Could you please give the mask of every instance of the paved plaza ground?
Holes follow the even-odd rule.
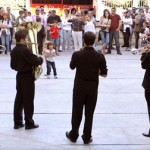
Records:
[[[148,120],[146,103],[144,96],[144,91],[141,85],[144,73],[140,65],[140,55],[132,55],[131,52],[126,52],[122,50],[123,55],[121,56],[116,54],[116,51],[112,51],[112,55],[106,55],[106,58],[109,71],[106,79],[100,77],[100,83],[98,92],[99,94],[94,118],[93,129],[93,142],[89,145],[84,145],[81,136],[82,134],[83,120],[80,129],[80,135],[76,144],[71,143],[65,136],[65,132],[70,130],[71,124],[72,91],[75,71],[70,70],[69,65],[72,52],[65,52],[56,58],[56,66],[58,74],[58,79],[54,79],[53,75],[51,75],[51,79],[46,79],[44,75],[46,71],[45,63],[43,65],[44,71],[40,78],[36,82],[35,107],[34,121],[41,126],[37,129],[27,131],[23,128],[18,130],[13,130],[13,105],[16,92],[15,85],[15,71],[11,70],[9,66],[10,61],[10,57],[0,55],[0,150],[150,150],[150,138],[142,137],[142,132],[148,132],[150,126]]]

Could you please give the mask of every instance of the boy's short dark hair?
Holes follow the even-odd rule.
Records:
[[[84,43],[87,45],[93,45],[95,41],[96,37],[96,36],[93,32],[89,31],[87,32],[85,32],[83,36]]]
[[[27,30],[25,29],[21,30],[20,30],[15,33],[15,38],[16,42],[20,42],[22,38],[23,39],[25,40],[28,34]]]

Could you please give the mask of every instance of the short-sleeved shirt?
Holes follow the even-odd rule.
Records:
[[[54,39],[58,38],[59,36],[59,29],[60,31],[59,27],[55,26],[53,26],[49,29],[51,30],[49,31],[54,33],[50,33],[51,38]]]
[[[120,16],[117,14],[113,15],[115,16],[112,15],[110,16],[111,20],[110,31],[116,31],[116,29],[117,29],[119,25],[119,21],[121,20]]]
[[[49,56],[51,57],[46,58],[47,61],[54,62],[55,58],[54,60],[54,56]],[[49,50],[49,54],[51,55],[55,55],[56,51],[55,53],[55,49],[51,50]]]
[[[53,16],[49,16],[47,19],[47,23],[53,24],[56,20],[59,24],[59,22],[62,22],[59,16],[57,15]]]

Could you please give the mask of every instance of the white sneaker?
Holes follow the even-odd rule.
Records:
[[[50,79],[50,75],[47,75],[47,79]]]

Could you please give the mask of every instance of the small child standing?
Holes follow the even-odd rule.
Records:
[[[59,55],[59,51],[58,53],[59,47],[59,33],[60,29],[57,24],[57,21],[55,21],[51,27],[50,30],[50,39],[53,43],[56,50],[56,55],[60,56]]]
[[[46,60],[47,74],[47,79],[50,79],[51,67],[52,67],[54,75],[54,78],[57,79],[57,75],[55,63],[54,59],[56,55],[55,49],[53,47],[53,43],[52,42],[48,42],[47,45],[47,49],[43,51],[43,54]]]

